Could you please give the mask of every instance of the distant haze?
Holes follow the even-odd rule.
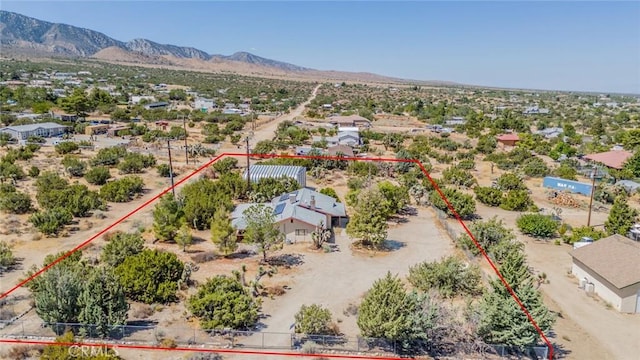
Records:
[[[310,2],[170,2],[166,1],[106,2],[82,1],[66,2],[2,1],[2,9],[56,23],[64,23],[94,30],[125,43],[142,37],[161,44],[170,44],[202,50],[209,54],[231,54],[244,51],[281,62],[312,69],[368,72],[394,77],[421,80],[438,80],[483,86],[627,93],[640,93],[640,2]]]

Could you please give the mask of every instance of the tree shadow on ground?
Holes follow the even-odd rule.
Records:
[[[387,239],[384,243],[383,247],[383,251],[396,251],[406,246],[406,242],[396,241],[398,240]]]
[[[304,255],[300,254],[283,254],[279,255],[270,257],[266,260],[266,264],[273,266],[280,266],[288,268],[295,266],[299,266],[304,264],[303,257],[304,259]]]

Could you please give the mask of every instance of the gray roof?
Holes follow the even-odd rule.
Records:
[[[262,178],[273,178],[290,177],[294,179],[298,179],[298,176],[301,172],[306,173],[306,168],[301,166],[275,165],[251,165],[249,170],[250,170],[251,181],[257,181]],[[242,177],[246,179],[247,175],[246,169]]]
[[[62,128],[66,128],[68,126],[61,125],[56,123],[48,122],[46,123],[41,123],[22,125],[11,126],[5,127],[1,129],[0,130],[11,130],[19,132],[33,131],[39,128],[50,129]]]
[[[287,194],[285,194],[273,199],[271,203],[274,207],[281,202],[286,202],[291,203],[291,196],[295,196],[294,204],[301,207],[310,208],[312,196],[315,201],[315,212],[320,212],[336,217],[346,217],[346,212],[344,204],[338,202],[334,198],[306,188],[303,188]]]
[[[640,183],[635,182],[630,180],[621,180],[617,182],[615,183],[617,184],[614,185],[623,187],[628,190],[627,191],[631,192],[637,190],[639,187],[640,189]]]
[[[263,205],[279,210],[275,215],[275,222],[281,222],[286,220],[293,219],[315,226],[323,222],[325,227],[329,227],[326,220],[326,215],[334,217],[346,217],[346,212],[344,204],[338,202],[332,197],[305,188],[293,192],[276,197],[271,202]],[[232,221],[232,225],[237,229],[242,230],[246,229],[246,221],[244,217],[244,212],[256,203],[246,203],[244,204],[238,204],[231,215]],[[313,197],[316,204],[314,209],[311,208],[311,198]]]

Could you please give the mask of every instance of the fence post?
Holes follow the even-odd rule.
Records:
[[[25,337],[24,321],[21,321],[22,333],[23,337]]]
[[[261,339],[262,347],[260,348],[264,349],[265,345],[264,336],[264,332],[261,332]]]
[[[196,339],[197,335],[197,331],[195,327],[194,326],[193,332],[194,336],[193,339],[193,343],[194,345],[197,344],[197,339],[196,341],[197,337]]]

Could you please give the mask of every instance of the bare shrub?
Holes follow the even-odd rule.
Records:
[[[139,319],[145,319],[153,315],[154,311],[152,307],[148,305],[144,304],[144,305],[139,306],[132,314],[133,317]]]

